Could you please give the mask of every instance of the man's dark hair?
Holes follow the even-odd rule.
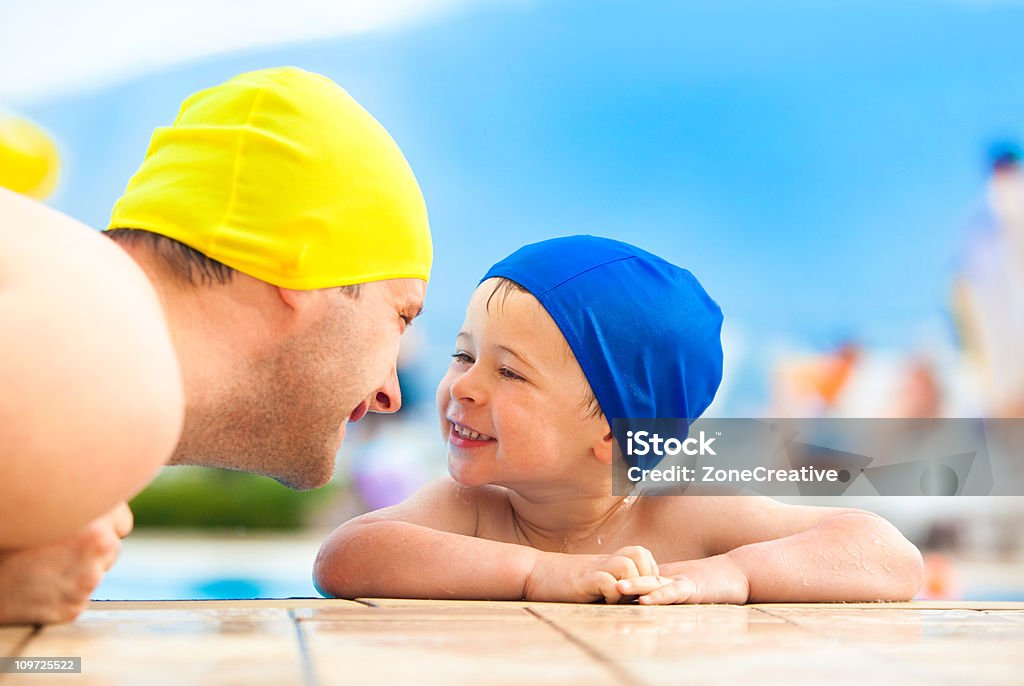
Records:
[[[116,242],[126,245],[145,246],[162,259],[164,263],[183,279],[193,285],[227,284],[233,279],[234,269],[174,239],[150,231],[127,228],[110,229],[104,233]]]
[[[175,273],[185,281],[195,286],[219,284],[223,285],[231,282],[235,269],[207,256],[191,247],[172,238],[146,230],[126,228],[117,228],[103,232],[117,243],[135,246],[141,245],[146,247],[161,260]],[[351,298],[358,298],[362,284],[337,287],[341,292]]]

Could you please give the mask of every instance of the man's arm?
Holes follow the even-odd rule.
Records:
[[[618,590],[642,595],[642,604],[721,602],[725,603],[908,600],[920,589],[923,568],[920,553],[894,526],[875,514],[857,510],[785,505],[764,497],[726,496],[694,496],[699,499],[701,534],[707,558],[661,564],[661,574],[673,581],[638,580],[632,588],[621,582]]]
[[[478,516],[487,516],[488,489],[468,489],[447,478],[428,485],[401,505],[373,512],[347,522],[334,531],[320,549],[314,568],[314,582],[323,595],[342,597],[393,597],[447,599],[538,600],[587,602],[601,598],[616,603],[622,596],[614,588],[619,579],[658,573],[652,554],[640,547],[625,548],[611,555],[573,555],[545,552],[526,546],[475,537]]]
[[[156,293],[148,279],[127,254],[94,231],[51,209],[0,189],[0,503],[0,548],[17,549],[38,546],[72,534],[119,502],[128,500],[151,479],[173,451],[181,430],[184,408],[182,383],[173,346]]]
[[[92,592],[100,582],[104,573],[113,565],[119,552],[121,540],[130,532],[133,524],[131,510],[123,503],[66,539],[44,545],[20,550],[0,550],[0,624],[40,624],[72,621],[86,606]]]

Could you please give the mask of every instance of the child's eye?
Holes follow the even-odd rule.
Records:
[[[451,357],[457,362],[465,364],[473,364],[473,359],[469,354],[460,351],[452,354]]]
[[[524,378],[516,373],[510,369],[506,367],[501,367],[499,371],[500,375],[511,380],[524,380]]]

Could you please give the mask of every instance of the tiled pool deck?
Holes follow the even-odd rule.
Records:
[[[656,683],[825,685],[854,684],[1024,684],[1024,603],[937,603],[640,607],[506,602],[456,602],[373,599],[355,601],[298,599],[233,601],[95,601],[76,623],[42,628],[12,627],[0,629],[0,654],[25,657],[82,656],[82,674],[3,674],[0,684],[377,684],[398,683],[421,684],[652,684]]]

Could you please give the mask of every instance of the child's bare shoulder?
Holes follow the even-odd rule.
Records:
[[[507,497],[501,488],[487,486],[481,487],[466,487],[447,476],[429,483],[422,487],[411,497],[399,504],[369,513],[359,518],[361,522],[384,521],[401,521],[459,534],[476,536],[481,523],[491,520],[495,512],[507,507]]]
[[[662,523],[684,517],[695,522],[702,523],[707,519],[719,516],[730,508],[731,498],[744,497],[728,493],[722,490],[697,486],[691,486],[683,492],[676,493],[667,491],[652,495],[645,495],[640,497],[651,517]]]
[[[639,498],[644,526],[647,530],[659,532],[660,543],[659,548],[667,545],[671,549],[670,556],[701,557],[706,555],[705,539],[712,536],[715,528],[714,522],[720,516],[723,504],[715,494],[707,492],[698,493],[689,488],[685,495],[680,494],[670,495],[644,495]]]
[[[759,495],[732,493],[715,489],[688,489],[683,496],[649,496],[652,513],[659,527],[685,526],[695,532],[706,556],[720,554],[744,545],[785,537],[811,528],[827,517],[851,511],[843,508],[816,507],[787,504]]]

